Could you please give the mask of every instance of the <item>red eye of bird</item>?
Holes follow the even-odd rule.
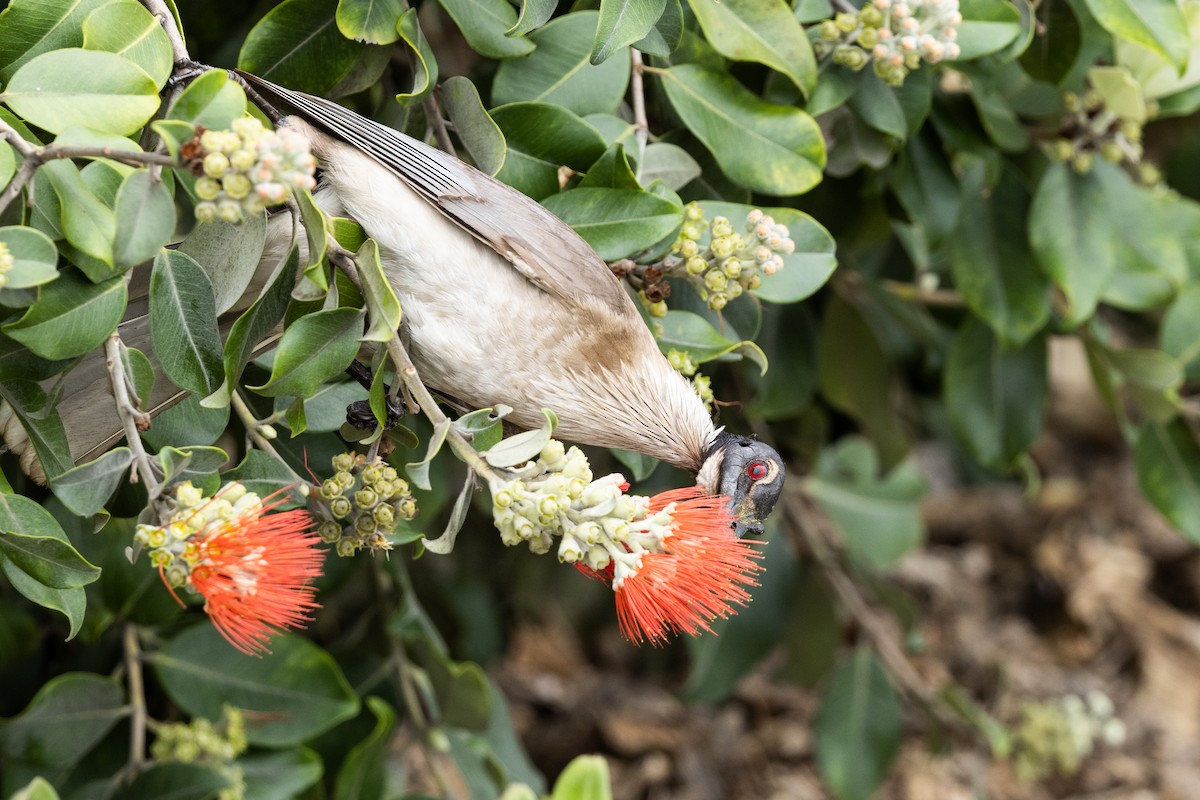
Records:
[[[755,481],[760,480],[766,477],[768,473],[768,467],[764,462],[758,461],[754,461],[747,466],[745,471],[747,476]]]

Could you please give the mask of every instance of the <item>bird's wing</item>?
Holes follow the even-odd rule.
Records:
[[[282,103],[318,129],[366,153],[395,174],[449,218],[508,260],[526,279],[548,293],[576,303],[581,295],[589,295],[622,313],[629,312],[629,297],[594,250],[571,228],[531,198],[446,153],[357,114],[329,100],[284,88],[251,74],[238,72],[268,100]]]

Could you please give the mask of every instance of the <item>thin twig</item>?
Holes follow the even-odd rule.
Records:
[[[448,153],[457,157],[457,153],[449,134],[446,123],[441,114],[440,107],[434,92],[430,92],[422,101],[427,121],[432,128],[436,139],[440,148]]]
[[[131,709],[130,728],[130,749],[127,768],[133,774],[140,772],[146,761],[146,738],[147,716],[142,665],[138,637],[137,626],[132,623],[126,623],[123,632],[124,661]]]
[[[159,483],[151,464],[140,437],[139,428],[148,424],[150,417],[134,406],[130,399],[123,347],[119,333],[115,333],[105,341],[106,364],[109,372],[117,412],[127,439],[127,443],[133,455],[137,473],[151,497],[156,496]]]
[[[962,308],[965,304],[964,299],[960,293],[951,290],[935,289],[928,289],[915,284],[891,280],[883,280],[883,286],[886,290],[900,298],[921,303],[928,306],[950,308]]]
[[[190,61],[190,56],[188,52],[181,32],[176,24],[175,18],[171,11],[163,0],[141,0],[142,4],[154,15],[158,18],[171,44],[175,64]]]
[[[848,13],[856,14],[860,11],[848,0],[833,0],[834,4],[841,10]]]
[[[630,86],[635,126],[635,134],[638,147],[637,158],[637,178],[640,183],[645,153],[649,136],[649,129],[645,101],[643,72],[645,68],[641,52],[635,48],[630,48],[632,66],[630,82]]]
[[[291,468],[261,431],[262,423],[253,413],[239,391],[234,390],[231,395],[231,404],[242,423],[248,436],[255,446],[273,457],[286,467],[298,483],[303,484],[311,483]]]

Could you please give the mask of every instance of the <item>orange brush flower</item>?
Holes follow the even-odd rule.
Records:
[[[252,656],[269,652],[267,641],[281,629],[300,627],[312,617],[307,613],[320,606],[314,602],[315,588],[310,582],[320,576],[323,556],[311,516],[303,509],[268,515],[271,506],[235,517],[211,532],[198,534],[188,545],[195,548],[190,583],[205,599],[205,610],[223,637],[239,650]]]
[[[649,516],[664,512],[671,517],[671,532],[662,539],[662,552],[630,553],[633,568],[611,566],[599,573],[579,565],[580,570],[613,584],[621,633],[635,643],[663,644],[673,633],[685,632],[691,635],[712,631],[711,621],[735,614],[734,605],[745,605],[750,598],[747,588],[757,585],[755,574],[763,568],[757,563],[762,554],[756,543],[736,539],[731,530],[733,515],[725,498],[706,494],[696,486],[664,492],[650,499]]]

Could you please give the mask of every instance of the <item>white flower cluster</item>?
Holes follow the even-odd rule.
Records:
[[[14,266],[15,260],[6,243],[0,241],[0,288],[4,287],[8,280],[7,275]]]
[[[956,41],[958,27],[962,22],[958,0],[872,0],[856,13],[844,12],[818,26],[819,38],[814,46],[819,56],[832,55],[835,62],[856,70],[873,61],[875,72],[889,85],[900,86],[910,70],[917,69],[923,61],[932,63],[959,58],[961,50]]]
[[[744,234],[735,231],[727,218],[718,215],[706,226],[702,208],[694,202],[685,208],[685,222],[671,252],[678,256],[687,275],[691,276],[702,297],[713,310],[720,310],[731,300],[741,295],[744,291],[756,289],[761,285],[762,275],[771,275],[784,267],[782,255],[795,252],[795,245],[786,226],[778,223],[759,209],[754,209],[746,215]],[[711,231],[710,246],[702,252],[698,243],[707,228]]]
[[[266,130],[257,118],[245,117],[233,121],[230,131],[205,130],[200,137],[200,144],[205,152],[202,162],[203,176],[196,180],[195,191],[200,200],[195,209],[196,219],[201,222],[219,219],[229,222],[239,222],[247,215],[257,214],[270,205],[284,202],[293,190],[314,188],[315,160],[302,137],[286,126],[276,131]]]
[[[363,548],[375,551],[393,549],[388,537],[396,533],[398,520],[412,521],[417,512],[417,506],[407,481],[399,477],[397,470],[378,459],[369,463],[362,454],[342,453],[333,457],[334,475],[321,484],[317,506],[324,520],[318,529],[323,541],[335,545],[338,555],[347,558]]]
[[[534,553],[542,554],[550,551],[557,536],[559,560],[566,563],[580,563],[595,571],[603,571],[612,565],[614,590],[640,569],[642,553],[663,553],[663,540],[672,534],[671,505],[650,515],[648,498],[624,494],[629,485],[618,472],[595,480],[586,457],[576,446],[566,450],[561,442],[552,439],[542,451],[538,459],[521,468],[509,470],[507,476],[491,483],[494,521],[506,546],[527,542]]]
[[[1112,747],[1120,745],[1125,740],[1125,725],[1116,715],[1112,700],[1102,691],[1090,691],[1085,698],[1074,694],[1040,703],[1029,703],[1023,709],[1021,722],[1014,728],[1014,764],[1019,778],[1027,781],[1040,780],[1052,774],[1070,775],[1077,771],[1083,759],[1092,753],[1099,742]]]
[[[149,548],[152,565],[161,570],[169,586],[179,588],[188,583],[192,570],[204,556],[196,542],[197,533],[200,539],[225,527],[232,521],[244,516],[248,518],[261,513],[263,509],[262,499],[239,482],[230,482],[211,498],[204,498],[202,491],[186,480],[177,487],[173,501],[174,508],[163,525],[138,524],[133,540],[138,549]]]

